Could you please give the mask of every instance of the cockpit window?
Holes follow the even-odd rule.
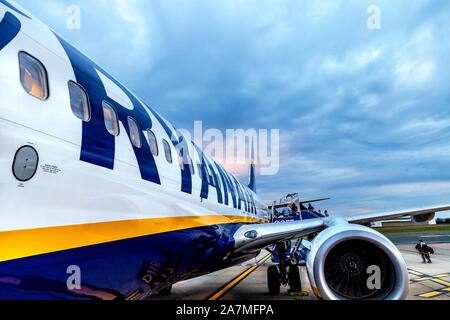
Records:
[[[109,133],[114,136],[118,136],[119,134],[119,126],[117,113],[114,107],[109,104],[108,102],[104,101],[103,100],[102,106],[103,104],[103,109],[105,126]]]
[[[68,84],[70,99],[70,103],[72,111],[76,117],[84,121],[85,122],[89,122],[91,117],[90,110],[89,100],[87,95],[84,89],[79,85],[73,81],[69,81]]]
[[[141,133],[139,127],[139,126],[135,120],[133,118],[129,117],[128,118],[128,123],[130,135],[130,138],[133,144],[136,148],[141,148],[142,146]]]
[[[27,93],[41,100],[45,100],[49,97],[48,82],[47,73],[42,63],[35,58],[24,52],[19,52],[20,80],[23,87]]]

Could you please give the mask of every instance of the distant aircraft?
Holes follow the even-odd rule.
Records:
[[[436,212],[450,209],[443,207],[377,214],[361,214],[336,218],[326,217],[287,223],[271,223],[271,213],[256,193],[255,170],[252,164],[249,187],[242,184],[209,156],[179,134],[171,124],[95,63],[13,1],[0,0],[0,295],[1,299],[141,299],[151,293],[168,292],[174,283],[235,265],[253,258],[269,245],[281,246],[285,241],[313,234],[318,234],[308,245],[307,270],[315,294],[324,299],[404,299],[408,292],[408,277],[406,265],[399,251],[386,237],[363,225],[376,220],[406,216],[411,216],[418,221],[431,220]],[[298,267],[281,265],[269,272],[270,292],[276,293],[280,275],[287,273],[294,277]],[[379,286],[366,286],[373,266],[378,266],[381,273]],[[195,151],[188,155],[186,146]]]

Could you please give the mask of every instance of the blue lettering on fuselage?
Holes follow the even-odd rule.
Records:
[[[128,116],[137,120],[141,129],[152,129],[151,113],[164,130],[173,146],[177,151],[178,160],[184,162],[184,170],[180,166],[181,178],[181,191],[192,195],[192,176],[188,166],[193,166],[192,159],[189,155],[188,143],[182,135],[177,135],[160,115],[150,107],[140,101],[124,87],[101,68],[69,44],[62,38],[55,34],[70,59],[77,83],[85,89],[89,97],[91,109],[91,121],[83,122],[82,135],[82,142],[80,160],[109,169],[114,170],[115,154],[115,137],[108,132],[104,124],[103,101],[110,103],[116,110],[120,121],[123,125],[128,135],[136,157],[142,179],[161,185],[161,183],[155,160],[146,139],[142,139],[142,148],[137,148],[132,144],[128,123]],[[230,192],[234,208],[256,213],[253,195],[222,167],[214,161],[209,161],[198,147],[194,143],[194,148],[197,150],[201,164],[198,166],[202,173],[202,185],[200,197],[208,200],[210,186],[216,189],[218,203],[229,205],[228,189]],[[105,86],[98,72],[100,72],[117,86],[127,95],[133,106],[132,111],[108,96]],[[210,179],[206,178],[211,172]]]
[[[202,173],[202,184],[200,197],[203,199],[208,199],[209,195],[209,187],[211,186],[217,189],[217,195],[218,203],[223,203],[222,194],[218,178],[212,166],[204,155],[204,154],[197,145],[194,144],[194,147],[198,154],[201,164],[198,166]],[[211,171],[212,175],[208,175]],[[211,179],[206,178],[209,176]]]
[[[233,184],[234,181],[236,192],[237,190],[237,198],[238,206],[237,206],[240,211],[242,208],[241,203],[244,203],[244,200],[242,195],[242,191],[240,187],[240,185],[236,178],[234,176],[230,176]]]
[[[231,196],[233,203],[233,207],[237,209],[236,193],[235,189],[227,173],[224,168],[220,165],[216,163],[216,165],[218,169],[218,171],[221,177],[224,182],[224,188],[227,195],[227,200],[228,198],[228,193],[226,189],[228,188],[230,191]]]
[[[212,184],[211,184],[217,191],[217,198],[219,203],[223,203],[222,192],[217,174],[215,172],[214,168],[208,160],[209,159],[204,159],[206,160],[206,164],[208,167],[212,175]]]
[[[193,165],[191,159],[186,157],[188,150],[186,142],[182,136],[178,137],[175,132],[171,130],[167,123],[160,117],[158,113],[153,110],[152,108],[147,105],[144,106],[153,114],[165,131],[167,135],[170,139],[174,147],[177,151],[177,154],[179,158],[179,161],[183,161],[184,165]],[[181,191],[185,193],[192,194],[192,177],[190,171],[185,168],[185,170],[181,170],[181,179],[182,183],[181,187]]]
[[[244,190],[247,195],[247,196],[249,203],[249,212],[256,214],[256,210],[255,203],[253,195],[248,188],[244,188]]]
[[[16,37],[19,32],[21,28],[21,23],[14,15],[9,12],[6,12],[1,22],[0,23],[0,51],[5,47]]]
[[[228,206],[229,204],[228,190],[227,186],[227,182],[226,182],[223,174],[219,166],[215,161],[214,163],[215,165],[221,179],[220,179],[222,182],[223,191],[224,195],[224,204]]]
[[[0,3],[4,4],[7,7],[11,9],[25,17],[29,19],[31,19],[31,17],[30,17],[21,11],[19,10],[8,2],[9,1],[4,0],[0,0]]]
[[[137,148],[132,144],[128,124],[128,116],[139,120],[139,124],[141,128],[152,129],[152,122],[150,117],[140,102],[119,83],[111,77],[99,67],[60,37],[55,34],[66,52],[71,62],[77,83],[81,85],[86,91],[89,97],[91,109],[91,120],[83,123],[81,153],[80,160],[106,168],[113,170],[115,158],[115,137],[108,132],[104,124],[103,101],[107,101],[116,109],[119,119],[125,128],[133,147],[140,171],[142,179],[159,184],[161,183],[153,154],[151,152],[146,139],[142,139],[142,148]],[[134,106],[133,110],[127,109],[107,95],[106,90],[96,70],[101,72],[117,85],[128,97]]]

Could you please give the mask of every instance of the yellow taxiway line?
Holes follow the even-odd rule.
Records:
[[[257,263],[257,265],[253,266],[245,271],[226,285],[226,286],[219,290],[207,299],[211,301],[218,300],[222,297],[239,283],[267,261],[272,255],[271,253]]]

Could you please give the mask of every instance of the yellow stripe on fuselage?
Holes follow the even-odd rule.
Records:
[[[240,216],[225,216],[196,216],[182,217],[160,218],[107,222],[65,226],[0,232],[0,262],[12,260],[54,252],[122,240],[162,233],[180,230],[220,224],[237,223],[262,223],[266,221],[250,217]]]

